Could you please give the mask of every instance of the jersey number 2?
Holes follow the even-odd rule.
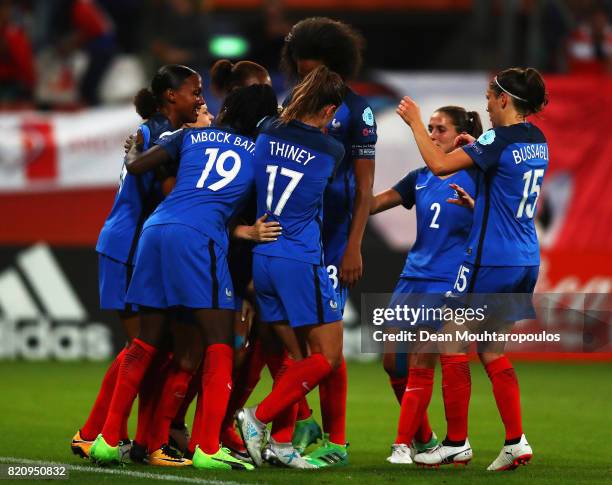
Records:
[[[217,172],[221,179],[211,184],[207,188],[213,191],[217,191],[226,186],[236,177],[241,167],[241,160],[239,154],[231,150],[223,151],[219,157],[219,148],[210,148],[205,150],[205,155],[209,156],[201,175],[195,188],[204,188],[205,182],[210,174],[214,165]],[[229,170],[225,169],[225,162],[229,159],[233,160],[233,164]]]
[[[429,227],[432,228],[437,229],[440,227],[438,223],[437,224],[437,220],[440,214],[441,208],[440,204],[436,202],[431,205],[430,210],[434,211],[434,214],[431,222]]]
[[[278,166],[272,165],[267,165],[266,171],[269,175],[267,190],[266,206],[268,211],[272,211],[275,216],[280,216],[288,200],[304,174],[281,166],[280,174],[291,179],[278,201],[275,210],[272,209],[274,187],[278,170]]]

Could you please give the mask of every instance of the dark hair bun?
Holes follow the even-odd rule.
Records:
[[[532,68],[528,68],[524,70],[525,82],[529,107],[532,113],[536,113],[542,110],[548,104],[548,99],[543,78],[537,70]]]
[[[214,92],[219,95],[229,92],[232,80],[232,71],[234,66],[230,60],[222,59],[215,62],[210,71],[211,81],[211,85]]]
[[[158,109],[158,103],[155,97],[152,92],[148,88],[144,88],[139,90],[135,96],[133,102],[137,113],[145,120],[150,118]]]

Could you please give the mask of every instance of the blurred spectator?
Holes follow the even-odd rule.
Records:
[[[99,98],[98,89],[103,76],[117,54],[117,48],[113,24],[101,7],[93,0],[55,0],[54,20],[53,25],[55,32],[53,36],[55,45],[59,55],[65,57],[77,50],[83,50],[87,55],[88,61],[86,70],[79,83],[79,89],[81,101],[89,105],[99,105]]]
[[[148,4],[148,11],[149,17],[145,25],[145,36],[148,36],[148,41],[145,45],[152,56],[152,69],[156,70],[164,64],[184,64],[202,72],[208,68],[208,32],[202,1],[194,0],[159,0]]]
[[[573,15],[566,2],[562,0],[545,0],[543,4],[541,20],[540,24],[542,36],[542,57],[541,64],[544,70],[548,72],[563,72],[567,71],[566,47],[567,43],[567,38],[572,29],[575,22]]]
[[[141,22],[143,18],[143,11],[149,8],[150,0],[98,0],[100,4],[112,19],[115,25],[115,31],[118,45],[123,53],[133,53],[140,49],[142,41],[140,37],[141,32]]]
[[[596,2],[587,11],[587,15],[570,35],[568,43],[568,62],[570,72],[589,73],[599,73],[612,72],[612,27],[607,9],[602,3]]]
[[[30,39],[20,24],[15,21],[15,6],[11,0],[0,0],[0,103],[16,103],[31,100],[36,79],[33,56]]]

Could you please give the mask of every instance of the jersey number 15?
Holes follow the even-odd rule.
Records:
[[[541,183],[540,180],[544,175],[544,169],[533,169],[535,170],[530,170],[524,173],[523,178],[524,181],[523,196],[517,210],[516,217],[517,219],[521,219],[525,213],[528,219],[534,218],[538,198],[540,194]],[[531,204],[527,203],[528,198],[534,194],[535,194],[535,198]]]

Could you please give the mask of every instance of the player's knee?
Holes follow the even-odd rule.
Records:
[[[504,355],[503,353],[487,352],[479,352],[478,355],[483,365],[487,365],[492,362],[496,360]]]
[[[192,373],[196,372],[200,364],[201,360],[201,356],[191,355],[184,355],[175,360],[176,365],[177,365],[182,369],[180,370],[186,371]]]
[[[342,351],[340,348],[339,350],[335,350],[328,352],[324,352],[324,356],[329,364],[333,370],[337,369],[341,364],[343,359]]]

